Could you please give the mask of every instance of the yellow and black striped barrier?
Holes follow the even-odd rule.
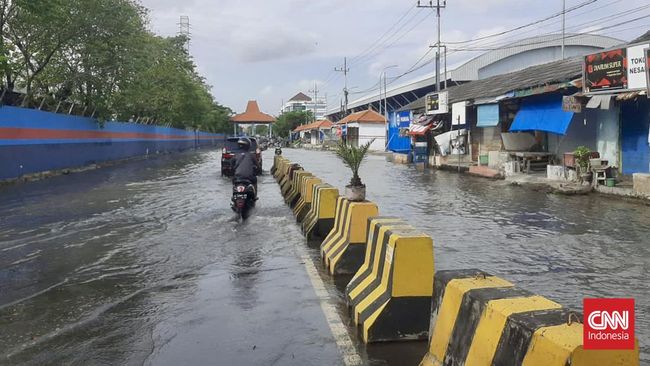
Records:
[[[383,245],[378,241],[377,269],[355,287],[351,311],[355,323],[360,326],[363,341],[367,343],[376,342],[427,339],[431,306],[431,297],[433,289],[434,260],[433,253],[433,241],[430,237],[406,225],[396,225],[386,229],[383,234]]]
[[[278,182],[281,187],[283,186],[288,178],[288,176],[291,170],[292,165],[298,165],[288,161],[284,162],[282,162],[280,167],[278,171]]]
[[[287,203],[292,209],[295,205],[300,197],[301,188],[303,187],[304,183],[304,178],[313,176],[312,172],[308,172],[303,170],[304,171],[295,171],[293,175],[291,186],[289,190],[285,199],[285,203]]]
[[[289,165],[287,173],[283,178],[281,182],[281,192],[282,196],[286,198],[292,186],[294,174],[298,171],[303,171],[304,169],[298,164],[293,164]]]
[[[478,270],[438,271],[435,276],[430,325],[429,350],[420,365],[524,365],[528,366],[627,365],[639,365],[638,345],[636,350],[606,351],[587,351],[582,348],[583,326],[578,321],[581,317],[550,300],[515,287],[507,281]]]
[[[271,172],[278,183],[286,170],[286,166],[289,162],[289,160],[285,158],[280,156],[276,156],[277,160],[274,164],[274,170]]]
[[[338,189],[328,184],[324,183],[313,186],[312,195],[312,202],[310,210],[308,211],[302,224],[302,229],[303,233],[308,240],[315,241],[320,241],[331,231],[334,224],[336,203],[339,196]]]
[[[301,196],[293,211],[297,221],[301,223],[311,208],[312,203],[312,199],[314,195],[314,186],[323,183],[321,179],[315,177],[311,177],[306,179],[304,186],[302,187]]]
[[[368,218],[368,236],[366,244],[365,258],[363,263],[346,287],[346,301],[349,307],[352,309],[375,288],[378,286],[381,278],[381,273],[384,267],[380,265],[385,257],[386,246],[389,236],[385,234],[389,228],[415,229],[399,218],[378,216],[373,218]]]
[[[368,222],[368,218],[378,216],[378,208],[376,204],[370,201],[356,202],[340,197],[337,202],[335,221],[335,227],[321,245],[321,253],[324,263],[331,275],[346,274],[355,274],[363,262],[365,256]]]

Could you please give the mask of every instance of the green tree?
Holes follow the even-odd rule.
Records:
[[[30,106],[34,97],[49,98],[53,106],[64,101],[83,107],[87,114],[93,113],[100,120],[109,119],[128,120],[132,117],[137,120],[183,128],[202,129],[217,132],[227,132],[232,127],[228,121],[232,111],[216,102],[210,92],[211,88],[198,73],[196,66],[185,48],[187,39],[180,37],[160,37],[147,30],[147,11],[134,0],[0,0],[0,72],[4,73],[5,88],[13,89],[14,85],[26,91],[23,106]]]
[[[310,123],[313,119],[311,111],[294,111],[290,112],[287,112],[280,115],[277,120],[273,127],[273,131],[277,136],[285,137],[289,135],[289,132],[293,130],[299,126],[305,124]]]

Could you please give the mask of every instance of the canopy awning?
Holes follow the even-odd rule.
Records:
[[[489,104],[478,105],[477,118],[477,127],[496,127],[499,123],[499,103]]]
[[[610,108],[611,100],[613,95],[609,94],[605,94],[607,95],[596,95],[592,96],[590,100],[587,103],[586,108],[593,109],[605,109],[605,110]]]
[[[511,132],[518,131],[536,131],[534,130],[544,131],[561,135],[565,135],[573,116],[573,112],[565,112],[562,108],[562,95],[554,95],[537,98],[534,98],[523,102],[520,109],[515,118],[510,129]]]
[[[432,124],[422,125],[416,124],[409,126],[409,130],[408,135],[413,136],[420,136],[424,135],[432,128]]]

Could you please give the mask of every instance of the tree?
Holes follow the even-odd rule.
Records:
[[[292,131],[296,128],[301,125],[306,124],[312,121],[312,115],[311,111],[293,111],[291,112],[286,112],[280,115],[277,120],[273,127],[274,133],[279,136],[284,137],[288,136],[290,131]]]
[[[134,0],[0,0],[0,72],[4,73],[5,87],[11,89],[17,87],[25,90],[24,106],[30,106],[34,97],[49,99],[54,106],[63,101],[83,107],[83,111],[100,119],[135,120],[168,125],[179,128],[204,129],[216,132],[230,131],[229,118],[232,111],[216,102],[210,92],[211,88],[199,74],[193,60],[184,47],[187,39],[183,37],[160,37],[147,30],[147,11]]]

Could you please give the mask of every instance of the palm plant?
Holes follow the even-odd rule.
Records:
[[[345,165],[351,169],[352,173],[352,177],[350,183],[350,187],[362,187],[364,186],[359,176],[359,170],[362,163],[365,158],[370,147],[374,140],[374,139],[359,147],[349,146],[344,142],[340,141],[335,152],[338,157],[342,160]]]

